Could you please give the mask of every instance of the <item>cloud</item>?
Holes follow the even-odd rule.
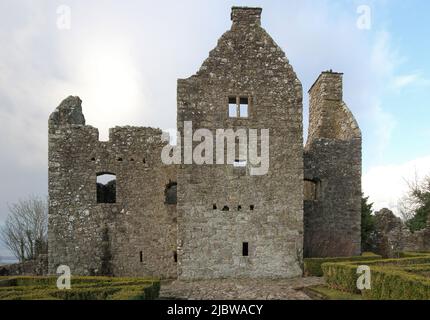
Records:
[[[372,106],[369,114],[371,118],[374,123],[373,133],[374,133],[373,137],[367,132],[364,133],[365,139],[364,143],[367,147],[371,143],[370,149],[366,150],[367,154],[371,155],[374,160],[378,161],[383,161],[384,156],[386,149],[389,144],[391,140],[392,135],[397,125],[397,121],[393,115],[383,109],[381,103],[379,99],[375,97],[369,99]],[[371,139],[377,136],[377,139]]]
[[[393,82],[393,84],[392,84],[395,89],[399,89],[409,85],[413,83],[416,83],[419,78],[419,75],[417,74],[411,74],[407,75],[403,75],[394,77]]]
[[[373,42],[370,59],[371,66],[374,72],[374,75],[376,75],[380,78],[384,78],[384,79],[393,77],[396,69],[402,64],[407,61],[405,57],[402,57],[397,49],[393,47],[391,34],[386,30],[375,31],[375,36]]]
[[[415,73],[403,75],[400,75],[393,77],[391,86],[392,85],[393,89],[398,90],[408,86],[414,85],[417,86],[429,86],[430,84],[430,80],[427,79],[422,76],[420,72]]]
[[[385,207],[390,209],[399,215],[398,206],[398,201],[408,192],[408,181],[413,181],[415,177],[422,178],[429,174],[430,174],[430,154],[404,163],[371,167],[363,176],[363,191],[366,196],[370,196],[370,201],[374,203],[374,209],[379,210]]]
[[[0,223],[5,216],[7,203],[31,193],[47,194],[47,118],[56,106],[68,95],[79,95],[83,101],[83,110],[88,124],[99,128],[105,140],[108,127],[126,124],[167,128],[174,128],[176,124],[176,80],[194,74],[216,44],[218,37],[230,27],[229,13],[231,4],[264,6],[262,24],[285,51],[303,84],[305,94],[321,71],[329,69],[344,72],[344,99],[357,118],[364,135],[365,158],[375,162],[389,143],[397,122],[380,98],[389,83],[404,86],[419,83],[421,79],[406,79],[415,72],[398,75],[398,68],[405,60],[393,45],[390,33],[386,31],[363,31],[356,28],[357,6],[350,2],[334,5],[326,1],[302,1],[294,0],[286,2],[236,1],[179,1],[166,4],[147,1],[131,1],[124,4],[118,1],[70,1],[72,29],[61,31],[56,28],[57,14],[57,2],[0,1],[0,20],[3,26],[0,30],[0,128],[2,156],[0,160],[2,179],[8,182],[0,185]]]

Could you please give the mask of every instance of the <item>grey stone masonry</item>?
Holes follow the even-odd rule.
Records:
[[[360,254],[361,248],[361,132],[355,119],[342,99],[342,74],[329,71],[322,73],[309,91],[310,99],[309,132],[304,155],[304,171],[305,185],[314,189],[313,196],[304,198],[304,257],[350,256]]]
[[[176,250],[176,205],[165,204],[165,188],[168,183],[176,180],[176,166],[164,166],[160,160],[161,149],[164,144],[161,140],[161,131],[157,129],[130,127],[116,127],[110,130],[109,142],[99,142],[97,129],[86,125],[81,110],[81,100],[77,97],[67,97],[50,117],[49,124],[49,270],[53,274],[59,264],[70,265],[72,274],[103,274],[145,276],[176,277],[176,265],[173,254]],[[96,189],[96,181],[98,173],[111,173],[117,175],[116,203],[97,203]]]
[[[426,227],[420,230],[413,232],[411,232],[405,223],[400,218],[395,216],[391,210],[384,208],[377,212],[376,212],[374,217],[375,223],[375,230],[372,235],[372,251],[385,257],[398,257],[399,253],[404,251],[417,252],[426,252],[430,251],[430,216],[427,222]]]
[[[109,141],[99,141],[98,129],[86,124],[79,98],[71,96],[65,99],[49,117],[49,273],[54,273],[59,265],[69,265],[73,275],[146,276],[186,280],[228,278],[288,278],[301,276],[303,256],[333,256],[358,254],[360,250],[361,134],[356,121],[342,100],[342,73],[323,72],[311,89],[309,137],[305,149],[303,145],[303,126],[302,85],[283,51],[261,26],[261,8],[233,7],[231,14],[232,28],[224,33],[196,74],[177,82],[177,130],[184,137],[185,121],[191,122],[193,130],[204,129],[216,136],[217,129],[245,130],[247,136],[246,143],[257,142],[258,154],[269,158],[268,173],[260,175],[250,174],[256,165],[250,162],[248,153],[239,148],[245,144],[240,138],[234,145],[240,150],[234,155],[240,166],[229,163],[207,164],[199,165],[194,162],[168,165],[161,161],[162,150],[166,145],[161,130],[147,127],[116,127],[110,129]],[[269,130],[269,150],[263,148],[262,130]],[[249,136],[249,129],[257,129],[257,137]],[[182,161],[186,153],[182,142]],[[192,147],[202,143],[194,140]]]
[[[215,134],[217,128],[246,129],[270,129],[270,167],[267,175],[255,176],[249,174],[250,165],[248,161],[245,174],[239,174],[231,164],[202,165],[183,165],[178,171],[178,227],[179,254],[178,275],[183,279],[237,277],[294,277],[302,274],[300,263],[302,258],[303,236],[303,141],[302,114],[302,86],[284,53],[260,25],[261,8],[232,8],[232,28],[222,35],[217,44],[196,74],[187,79],[178,80],[178,109],[177,122],[178,130],[182,131],[184,121],[193,121],[193,128],[207,128]],[[249,102],[248,118],[229,118],[228,107],[230,97],[246,97]],[[243,256],[242,250],[243,243],[249,243],[249,256]]]

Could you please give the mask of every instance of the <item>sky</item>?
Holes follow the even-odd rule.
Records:
[[[221,35],[231,27],[230,10],[233,5],[259,6],[263,8],[262,25],[284,51],[303,85],[304,95],[304,125],[306,134],[308,115],[308,90],[321,71],[332,70],[344,73],[344,100],[355,115],[363,133],[363,190],[377,210],[387,207],[397,212],[397,203],[407,190],[407,181],[430,173],[430,134],[428,102],[430,98],[429,22],[430,2],[419,0],[404,1],[400,0],[331,0],[227,1],[213,0],[150,1],[67,0],[58,1],[0,0],[0,153],[0,225],[8,214],[7,204],[32,195],[47,195],[47,121],[50,113],[69,95],[78,95],[83,101],[83,111],[88,124],[99,128],[101,139],[107,140],[108,128],[118,125],[152,126],[170,130],[176,126],[176,82],[178,78],[186,78],[196,72]],[[0,248],[0,256],[6,252]]]

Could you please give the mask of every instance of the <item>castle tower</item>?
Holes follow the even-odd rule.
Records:
[[[361,132],[353,115],[343,101],[342,92],[342,74],[329,71],[320,75],[309,91],[310,100],[309,132],[304,155],[304,173],[305,179],[304,198],[304,257],[350,256],[360,254],[361,250],[361,156]]]
[[[180,132],[184,133],[184,121],[191,121],[194,129],[207,128],[215,135],[217,129],[258,129],[259,136],[262,129],[269,129],[270,145],[268,158],[270,162],[267,175],[250,175],[252,163],[243,161],[240,167],[230,164],[202,165],[190,164],[182,165],[178,173],[178,276],[184,279],[233,277],[292,277],[301,275],[300,262],[302,258],[303,234],[303,145],[302,112],[302,86],[284,53],[261,26],[261,8],[233,7],[231,15],[232,23],[231,29],[224,33],[197,73],[189,78],[178,80],[178,104],[177,125]],[[239,161],[244,154],[236,154]]]

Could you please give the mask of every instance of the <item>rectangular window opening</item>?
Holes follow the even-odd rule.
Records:
[[[236,105],[237,104],[236,97],[231,96],[230,98],[229,96],[229,104],[232,104]]]
[[[143,253],[141,250],[139,254],[140,256],[140,261],[142,264],[143,260]]]
[[[309,180],[304,180],[304,200],[307,200],[314,201],[318,200],[318,187],[319,183],[317,181]]]
[[[234,162],[234,167],[246,167],[247,163],[247,161],[246,160],[242,160],[236,159]]]
[[[242,247],[242,256],[249,256],[249,249],[248,242],[243,242]]]
[[[97,203],[116,203],[116,175],[112,173],[99,172],[96,176],[96,197]]]
[[[229,97],[229,117],[237,117],[238,115],[238,107],[236,99],[236,97]]]
[[[248,116],[248,98],[246,97],[240,97],[239,112],[239,116],[242,118],[247,118]]]

